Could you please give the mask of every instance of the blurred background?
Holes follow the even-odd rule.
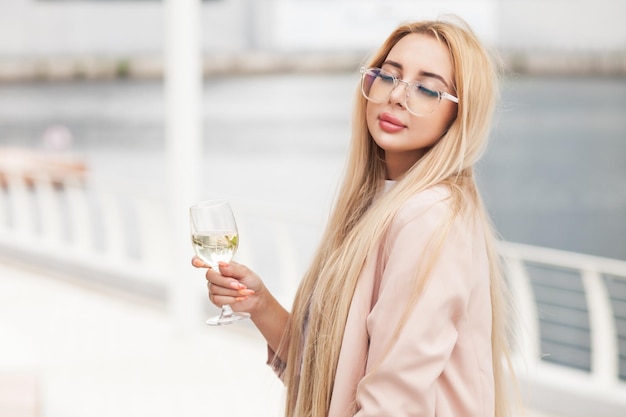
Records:
[[[501,96],[490,145],[477,171],[482,193],[501,238],[501,251],[518,313],[516,364],[524,401],[532,417],[626,416],[626,40],[626,3],[616,0],[550,0],[380,1],[368,0],[3,0],[0,6],[0,416],[279,416],[283,389],[265,364],[265,343],[248,322],[224,328],[208,328],[202,323],[216,311],[208,303],[203,273],[192,268],[187,208],[194,202],[222,195],[232,200],[242,240],[236,259],[256,270],[287,306],[313,253],[342,175],[350,134],[351,105],[359,82],[358,69],[394,27],[403,21],[456,15],[466,20],[502,64]]]

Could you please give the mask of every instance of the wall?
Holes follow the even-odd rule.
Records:
[[[538,50],[593,51],[606,51],[626,53],[626,26],[623,21],[626,16],[626,2],[618,0],[510,0],[501,0],[499,5],[498,24],[498,45],[506,49]]]
[[[0,7],[0,56],[66,55],[85,54],[95,55],[158,54],[162,53],[163,29],[163,1],[50,1],[26,0],[2,0]],[[201,20],[203,27],[202,41],[205,49],[217,51],[239,49],[243,46],[245,34],[239,17],[244,3],[249,0],[222,0],[203,3]]]
[[[626,13],[626,2],[618,0],[394,0],[214,0],[203,2],[201,22],[205,72],[334,69],[352,68],[360,63],[367,51],[373,50],[392,28],[402,21],[425,17],[432,18],[452,12],[467,20],[481,39],[502,52],[506,66],[518,72],[564,72],[626,74],[626,26],[621,22]],[[164,15],[162,1],[2,0],[0,4],[0,80],[43,78],[91,77],[96,78],[124,75],[158,78],[162,71]]]

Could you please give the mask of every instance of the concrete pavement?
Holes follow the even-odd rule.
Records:
[[[265,364],[265,344],[259,335],[247,325],[237,325],[221,328],[208,328],[199,316],[198,326],[184,334],[176,330],[164,309],[134,300],[117,297],[27,269],[0,262],[0,415],[7,417],[97,417],[222,416],[226,417],[263,416],[276,416],[280,413],[282,385]]]

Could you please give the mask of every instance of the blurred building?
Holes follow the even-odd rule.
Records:
[[[201,39],[207,71],[218,71],[340,67],[351,68],[379,43],[390,30],[401,21],[454,13],[466,19],[483,40],[500,51],[509,65],[518,70],[533,70],[626,72],[626,28],[621,21],[626,14],[626,3],[618,0],[441,0],[396,0],[204,0],[201,9]],[[160,76],[162,69],[164,14],[163,0],[3,0],[0,6],[0,79],[123,76]]]

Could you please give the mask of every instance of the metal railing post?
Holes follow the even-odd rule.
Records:
[[[609,386],[615,384],[618,379],[618,344],[615,322],[608,291],[602,280],[602,276],[594,269],[589,268],[582,271],[582,281],[584,286],[588,309],[591,332],[591,369],[593,378],[600,384]]]

